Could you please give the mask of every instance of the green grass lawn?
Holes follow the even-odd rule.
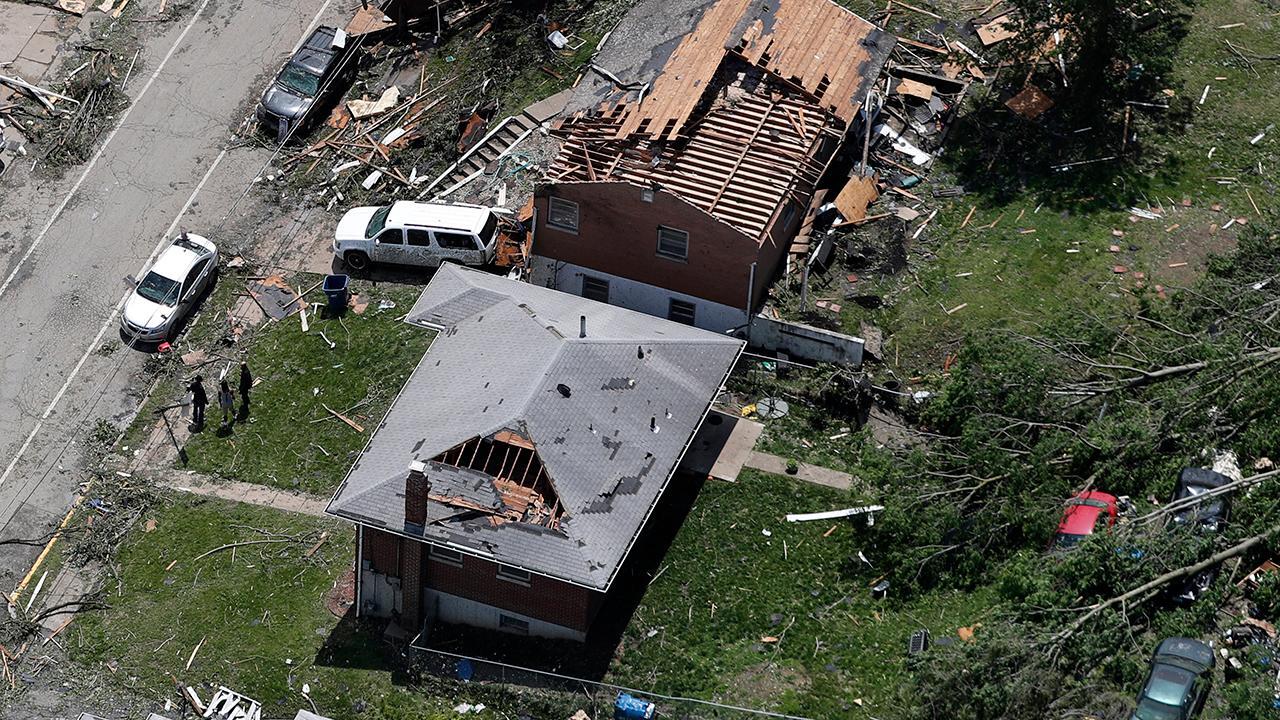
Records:
[[[353,281],[352,290],[371,302],[360,316],[349,311],[343,319],[314,317],[305,336],[297,314],[259,329],[248,345],[248,361],[254,375],[262,380],[251,393],[251,418],[220,431],[221,416],[216,407],[216,383],[211,381],[223,364],[207,365],[205,386],[211,400],[205,431],[192,436],[186,447],[192,469],[216,476],[326,495],[337,486],[429,345],[434,333],[401,322],[422,288]],[[343,414],[364,428],[361,433],[330,415],[325,406]],[[395,307],[379,310],[380,300],[393,300]],[[308,276],[293,284],[310,285],[316,280]],[[234,388],[238,370],[233,366],[230,377]],[[336,345],[332,350],[321,333]]]
[[[982,621],[992,612],[994,599],[987,593],[942,593],[908,602],[871,599],[869,587],[879,573],[858,560],[859,543],[849,521],[786,523],[785,513],[831,510],[858,504],[858,497],[786,478],[745,471],[737,484],[709,483],[702,490],[630,624],[609,673],[610,681],[660,692],[709,698],[732,704],[820,718],[843,717],[859,710],[881,717],[891,710],[907,679],[905,661],[908,638],[915,629],[927,628],[936,636],[955,635],[958,628]]]
[[[352,564],[353,533],[349,525],[218,500],[177,496],[148,516],[158,521],[152,533],[136,528],[119,551],[119,577],[109,580],[103,596],[110,608],[82,615],[62,638],[73,658],[108,682],[157,699],[176,699],[174,681],[196,686],[206,702],[216,686],[224,685],[263,702],[265,717],[291,717],[297,708],[312,708],[302,693],[304,683],[319,712],[337,718],[452,718],[452,706],[460,701],[420,693],[396,679],[385,657],[379,628],[340,621],[325,605],[325,596]],[[286,537],[298,540],[245,546],[196,559],[203,553],[228,543]],[[328,533],[326,542],[306,558],[323,533]]]

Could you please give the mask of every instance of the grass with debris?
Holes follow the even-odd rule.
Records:
[[[370,302],[363,314],[348,313],[342,318],[311,317],[309,332],[304,334],[297,314],[259,329],[249,343],[247,361],[258,383],[251,393],[251,417],[226,429],[220,428],[221,415],[216,404],[217,385],[214,380],[226,363],[211,364],[204,373],[206,390],[210,398],[205,431],[193,435],[186,447],[192,469],[216,476],[323,495],[333,492],[430,344],[433,333],[401,322],[421,291],[418,287],[371,283],[352,280],[351,290]],[[358,431],[329,412],[330,408],[364,429]],[[308,275],[292,283],[306,287],[319,279]],[[234,391],[239,369],[233,364],[228,376]],[[384,300],[395,304],[381,310],[379,304]]]
[[[178,700],[174,681],[195,686],[205,702],[220,684],[263,702],[265,716],[292,715],[295,708],[315,709],[334,717],[433,719],[451,717],[453,701],[417,692],[405,684],[382,653],[383,643],[376,628],[336,617],[326,606],[326,598],[352,564],[353,535],[349,525],[218,500],[176,496],[153,511],[154,531],[136,528],[118,554],[119,574],[104,590],[110,608],[80,616],[61,640],[75,660],[107,682],[153,698]],[[219,550],[234,543],[255,543]]]
[[[782,477],[745,470],[736,484],[710,483],[703,488],[627,630],[609,674],[609,681],[664,693],[702,697],[729,704],[814,717],[844,717],[859,711],[882,717],[894,708],[896,695],[907,685],[905,658],[910,634],[925,627],[936,636],[955,636],[958,628],[982,622],[994,609],[990,593],[938,593],[905,604],[892,599],[872,600],[869,589],[879,572],[859,559],[858,531],[848,521],[786,523],[784,513],[824,511],[859,504],[851,495]]]
[[[832,298],[843,305],[839,314],[810,307],[809,320],[859,335],[862,320],[886,329],[886,359],[905,376],[940,371],[965,334],[997,325],[1035,332],[1036,327],[1088,312],[1104,318],[1136,302],[1160,302],[1198,276],[1210,255],[1231,250],[1242,219],[1254,222],[1274,205],[1274,168],[1280,160],[1280,133],[1273,128],[1255,144],[1250,142],[1274,121],[1270,100],[1280,93],[1280,64],[1266,60],[1240,61],[1225,42],[1261,57],[1280,54],[1273,9],[1258,0],[1200,3],[1179,52],[1176,76],[1167,79],[1173,104],[1190,100],[1192,112],[1187,124],[1156,130],[1156,115],[1143,119],[1141,140],[1158,162],[1126,169],[1105,165],[1073,184],[1071,176],[1049,172],[1015,192],[979,191],[955,200],[925,199],[920,218],[907,223],[890,218],[854,233],[854,245],[908,245],[908,269],[896,273],[839,265],[813,282],[810,298]],[[948,154],[935,165],[927,182],[912,190],[923,197],[933,188],[966,181]],[[978,133],[953,133],[949,145],[984,144],[993,140]],[[881,309],[864,309],[847,295],[878,295],[887,301]],[[1133,221],[1128,207],[1155,208],[1163,217]],[[793,290],[781,292],[785,306],[798,313],[798,295]],[[910,240],[934,206],[940,210],[916,241]],[[1166,111],[1142,107],[1134,112],[1152,114]],[[899,196],[899,204],[917,205]]]

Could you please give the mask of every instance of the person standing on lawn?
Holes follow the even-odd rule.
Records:
[[[247,362],[241,362],[238,389],[241,400],[241,404],[239,412],[241,418],[249,416],[250,400],[250,393],[253,383],[253,378]]]
[[[197,375],[187,388],[192,393],[192,405],[193,409],[192,426],[197,431],[204,427],[205,411],[208,401],[207,395],[202,383],[202,377]]]
[[[220,382],[219,401],[223,416],[222,422],[224,427],[234,421],[234,396],[229,385],[225,379]]]

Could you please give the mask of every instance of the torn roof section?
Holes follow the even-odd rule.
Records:
[[[595,63],[629,86],[623,89],[596,75],[584,79],[565,112],[623,109],[625,121],[618,129],[619,138],[636,134],[661,139],[674,139],[681,134],[726,58],[735,57],[763,69],[797,89],[848,126],[860,108],[868,90],[877,79],[896,39],[832,0],[665,0],[640,4],[628,14],[610,36]]]
[[[630,11],[606,43],[595,63],[623,83],[621,88],[602,74],[590,74],[569,99],[559,129],[565,140],[545,176],[545,182],[624,182],[667,190],[762,244],[788,201],[804,207],[842,135],[858,113],[867,92],[878,78],[895,40],[870,23],[829,0],[720,0],[714,3],[673,0],[666,14],[655,16],[649,1]]]
[[[366,525],[467,551],[499,562],[602,591],[607,589],[742,347],[741,341],[635,312],[446,263],[440,268],[409,314],[408,322],[441,330],[329,505],[328,512]],[[412,461],[423,462],[428,483],[426,528],[419,535],[405,524],[406,477]]]

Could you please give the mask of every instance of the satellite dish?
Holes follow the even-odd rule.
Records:
[[[789,405],[784,399],[768,397],[770,398],[763,398],[757,402],[756,411],[757,415],[764,419],[778,419],[786,416],[789,412]]]

